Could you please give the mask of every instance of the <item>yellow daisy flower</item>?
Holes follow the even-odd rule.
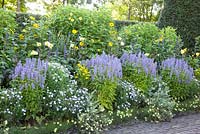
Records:
[[[82,48],[84,46],[84,42],[81,41],[79,44]]]
[[[183,49],[182,48],[181,53],[182,55],[186,53],[187,52],[187,48]]]
[[[200,52],[197,52],[196,55],[197,57],[200,56]]]
[[[73,34],[77,34],[79,32],[77,30],[73,29],[72,32]]]
[[[24,36],[25,35],[21,34],[18,36],[20,40],[24,40]]]
[[[114,45],[112,44],[114,43],[110,42],[109,41],[108,46],[112,47]]]
[[[110,22],[109,25],[110,27],[114,27],[114,23],[112,22]]]
[[[38,55],[38,52],[34,50],[32,50],[30,54],[30,55],[35,56],[33,55]]]
[[[39,28],[39,24],[35,23],[33,25],[34,28]]]
[[[29,18],[34,21],[35,19],[35,17],[31,16]]]

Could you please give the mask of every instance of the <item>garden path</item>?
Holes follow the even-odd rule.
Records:
[[[115,126],[115,127],[108,130],[103,133],[106,134],[200,134],[200,113],[196,114],[193,114],[182,116],[177,117],[173,119],[169,122],[152,123],[142,122],[129,122],[125,124],[119,126]]]

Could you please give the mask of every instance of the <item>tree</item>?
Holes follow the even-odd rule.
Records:
[[[157,19],[157,15],[161,9],[162,8],[163,0],[118,0],[114,1],[110,1],[113,5],[113,10],[116,11],[121,15],[123,15],[122,14],[127,16],[126,19],[130,20],[147,21],[156,21]],[[123,10],[121,10],[121,7],[123,7]],[[123,11],[126,10],[125,12]]]
[[[177,29],[178,34],[180,34],[184,42],[184,47],[194,48],[195,41],[195,37],[199,36],[200,34],[200,0],[165,0],[164,3],[164,8],[159,19],[158,25],[162,28],[167,26],[171,26]]]

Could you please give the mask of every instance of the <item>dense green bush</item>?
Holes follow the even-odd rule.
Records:
[[[142,24],[137,24],[128,26],[123,28],[120,30],[119,35],[122,39],[122,41],[124,41],[125,46],[122,46],[122,51],[126,51],[135,53],[141,51],[145,53],[150,57],[155,59],[157,61],[162,61],[162,60],[172,56],[175,54],[180,54],[181,42],[181,41],[180,37],[176,34],[176,30],[171,27],[168,27],[160,30],[160,29],[153,24],[149,23],[140,23]]]
[[[153,121],[164,121],[169,120],[174,116],[173,114],[173,110],[175,106],[175,101],[171,98],[170,97],[169,93],[170,91],[169,86],[168,88],[167,83],[164,82],[160,79],[155,79],[153,82],[152,86],[149,90],[149,92],[146,98],[145,97],[145,102],[146,102],[148,106],[147,114],[148,112],[147,118],[148,120]]]
[[[184,42],[184,47],[188,47],[192,49],[194,48],[195,40],[196,37],[200,35],[200,22],[199,24],[200,18],[199,14],[200,6],[200,1],[198,0],[189,0],[185,1],[179,0],[173,1],[175,0],[165,0],[164,3],[164,8],[159,19],[158,26],[162,28],[164,27],[171,26],[177,29],[177,33],[181,36]]]
[[[111,18],[108,12],[103,10],[93,11],[88,10],[84,9],[79,9],[72,7],[67,6],[69,7],[65,7],[59,8],[53,12],[53,14],[48,17],[47,20],[47,26],[48,26],[51,33],[49,38],[53,41],[52,43],[56,44],[54,50],[59,50],[59,54],[77,59],[83,59],[90,58],[97,53],[102,53],[103,51],[108,52],[112,52],[117,45],[115,44],[114,40],[113,40],[116,34],[116,32],[114,28],[114,23]]]
[[[5,9],[0,9],[0,18],[1,16],[0,25],[0,70],[4,70],[5,71],[0,71],[0,85],[2,85],[3,81],[5,84],[3,85],[8,85],[6,84],[7,80],[6,79],[9,74],[10,71],[13,66],[13,59],[15,54],[14,51],[14,47],[13,42],[14,38],[15,30],[17,26],[17,24],[15,20],[15,15],[13,12],[4,10]]]
[[[199,94],[200,89],[198,84],[199,83],[194,80],[194,75],[193,68],[190,67],[183,59],[169,58],[162,62],[161,69],[161,74],[163,81],[167,83],[170,89],[170,95],[176,100],[182,101],[190,98],[195,95]]]

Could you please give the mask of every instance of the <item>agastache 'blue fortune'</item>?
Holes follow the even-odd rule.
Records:
[[[149,75],[153,77],[156,77],[157,71],[157,65],[156,61],[155,63],[153,59],[146,57],[143,53],[139,52],[140,53],[134,54],[124,53],[121,57],[122,66],[123,65],[131,65],[132,67],[137,69],[138,73],[142,71],[144,71],[146,75]]]
[[[174,74],[177,77],[179,82],[183,82],[190,83],[188,82],[192,81],[194,75],[193,68],[188,65],[187,62],[182,59],[170,58],[167,59],[162,62],[161,69],[164,70],[169,70],[170,72],[169,74],[171,78]]]
[[[109,79],[114,80],[116,78],[122,78],[122,66],[120,60],[112,55],[106,55],[103,51],[103,54],[99,55],[89,60],[84,61],[83,64],[85,64],[87,68],[89,68],[92,79],[97,78],[95,77],[102,79]]]
[[[23,80],[29,80],[27,81],[31,83],[25,83],[21,85],[20,84],[20,89],[28,88],[27,87],[28,85],[32,87],[32,89],[36,88],[36,85],[43,89],[44,87],[46,77],[46,73],[48,68],[48,62],[43,60],[32,58],[27,58],[25,63],[23,66],[20,60],[14,69],[14,73],[12,75],[12,79],[20,78],[18,79]]]

